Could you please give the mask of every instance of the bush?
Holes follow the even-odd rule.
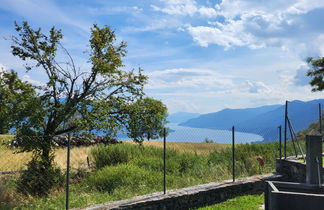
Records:
[[[201,164],[200,157],[198,155],[186,154],[182,154],[178,161],[179,161],[180,169],[179,167],[179,172],[183,174],[189,172],[189,170],[193,170],[193,169]]]
[[[27,165],[27,170],[22,173],[20,178],[18,182],[18,191],[26,195],[30,194],[34,196],[47,196],[50,191],[53,187],[57,187],[62,186],[64,181],[64,177],[60,169],[53,166],[51,159],[47,161],[34,157]]]
[[[154,157],[162,159],[163,157],[163,150],[156,148],[151,147],[147,147],[136,145],[129,144],[125,143],[127,144],[119,144],[102,146],[98,146],[91,149],[90,155],[92,158],[94,162],[96,169],[98,169],[102,168],[106,166],[110,166],[119,164],[126,163],[134,159],[138,159],[143,157],[147,158],[150,157]]]
[[[96,169],[98,169],[102,168],[106,166],[115,165],[128,162],[130,158],[126,147],[125,146],[117,145],[110,145],[106,146],[100,146],[96,147],[91,150],[91,156],[93,157]]]
[[[152,157],[144,157],[140,158],[135,161],[134,160],[134,164],[140,167],[150,171],[154,171],[163,172],[164,170],[164,165],[163,160],[162,158]],[[173,174],[177,174],[179,171],[180,166],[178,162],[171,159],[168,159],[166,163],[166,172],[169,173]]]
[[[14,180],[11,179],[6,177],[2,177],[0,180],[0,209],[12,209],[15,205],[20,199],[19,195],[16,193],[14,185]]]
[[[279,145],[276,143],[265,143],[261,144],[239,144],[235,146],[235,161],[236,175],[239,176],[254,175],[263,172],[269,172],[274,170],[275,164],[275,160],[278,156],[278,151]],[[208,158],[209,163],[214,164],[218,164],[225,167],[228,171],[232,171],[232,151],[231,147],[221,151],[217,151],[209,154]],[[264,161],[265,165],[261,167],[258,161],[257,157],[261,157]]]
[[[117,188],[124,188],[126,187],[130,189],[137,190],[141,190],[146,187],[154,189],[156,186],[156,176],[159,176],[158,173],[146,170],[130,164],[121,164],[114,166],[108,166],[103,168],[98,171],[93,173],[89,178],[89,184],[93,186],[100,191],[105,191],[111,193]]]

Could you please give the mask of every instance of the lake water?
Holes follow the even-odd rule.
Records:
[[[216,143],[224,143],[228,144],[232,143],[232,132],[229,130],[218,130],[202,128],[192,128],[178,125],[173,123],[169,123],[166,127],[167,127],[174,131],[175,132],[170,132],[166,139],[167,141],[174,142],[203,142],[207,137],[210,141],[211,140]],[[239,132],[235,132],[235,143],[248,143],[258,141],[262,141],[263,137],[259,135],[255,134]],[[163,139],[159,139],[157,140],[161,140]]]

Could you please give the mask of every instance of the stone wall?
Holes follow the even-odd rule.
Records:
[[[287,157],[287,159],[277,159],[276,162],[276,172],[282,175],[284,181],[295,182],[305,183],[306,181],[306,163],[299,161],[296,160],[296,157]]]
[[[161,192],[132,198],[127,200],[105,203],[84,208],[88,210],[111,209],[176,209],[191,209],[213,204],[218,203],[239,195],[260,193],[263,192],[265,185],[265,180],[279,180],[282,176],[274,174],[267,174],[265,175],[255,176],[242,179],[239,179],[234,183],[230,180],[219,183],[211,183],[175,190],[168,191],[165,195]]]

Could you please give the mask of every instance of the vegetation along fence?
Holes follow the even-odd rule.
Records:
[[[310,125],[308,129],[297,132],[299,125],[289,111],[295,109],[287,103],[286,114],[281,123],[274,127],[265,127],[260,123],[260,127],[254,129],[241,126],[236,126],[226,129],[208,129],[203,138],[201,131],[194,128],[177,128],[176,132],[172,128],[164,129],[160,139],[140,142],[140,144],[131,140],[102,137],[83,137],[72,134],[52,137],[48,136],[34,136],[0,135],[0,189],[1,193],[0,202],[0,209],[10,209],[14,207],[32,209],[59,209],[81,207],[104,202],[124,199],[139,195],[176,189],[206,183],[225,180],[235,181],[236,178],[265,173],[274,171],[276,158],[303,154],[305,146],[304,135],[312,129],[321,130],[321,106],[316,107],[320,116],[318,121]],[[54,150],[47,150],[48,146]]]

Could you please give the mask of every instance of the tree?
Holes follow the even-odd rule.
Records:
[[[307,61],[311,66],[312,68],[307,72],[307,76],[309,76],[313,79],[310,81],[310,85],[314,88],[312,90],[313,92],[318,91],[322,91],[324,88],[324,80],[323,82],[324,74],[324,57],[317,59],[316,60],[310,57],[310,58],[307,59]]]
[[[0,71],[0,134],[8,133],[10,129],[14,127],[22,121],[28,116],[33,107],[33,103],[37,99],[35,88],[34,86],[30,84],[19,79],[17,73],[12,70],[10,72]]]
[[[127,133],[128,137],[132,138],[135,142],[142,143],[146,137],[147,140],[159,138],[163,136],[163,132],[165,125],[167,122],[166,118],[167,116],[167,107],[160,101],[156,100],[152,98],[145,98],[137,101],[133,104],[128,107],[128,111],[129,115],[127,125],[126,123]]]
[[[95,128],[99,129],[109,124],[110,128],[114,129],[124,122],[126,113],[124,106],[131,103],[144,94],[143,91],[143,86],[147,79],[142,73],[140,68],[137,74],[135,71],[126,71],[119,69],[123,66],[122,59],[126,54],[126,42],[116,43],[116,34],[107,26],[101,28],[95,24],[91,29],[89,56],[89,62],[92,68],[83,70],[77,67],[71,55],[61,42],[63,36],[62,32],[54,27],[51,28],[48,35],[42,33],[41,29],[32,29],[26,21],[20,25],[15,22],[15,28],[19,36],[12,36],[12,54],[26,61],[26,66],[27,72],[32,70],[44,72],[47,78],[46,84],[40,88],[37,105],[38,109],[17,127],[17,135],[22,136],[43,136],[43,138],[19,138],[21,151],[34,151],[35,159],[39,160],[41,166],[46,169],[51,169],[54,155],[53,150],[54,144],[53,137],[59,135],[78,130],[88,128]],[[71,118],[76,119],[71,122]],[[107,119],[111,120],[111,124]]]

